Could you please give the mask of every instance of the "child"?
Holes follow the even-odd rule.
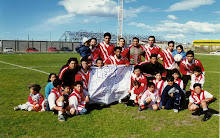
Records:
[[[101,68],[101,66],[102,68],[104,64],[103,63],[103,59],[101,58],[97,58],[96,62],[96,66]]]
[[[133,87],[133,81],[137,80],[138,81],[141,83],[139,88],[134,91],[135,94],[139,94],[144,91],[146,91],[147,85],[147,78],[141,73],[141,69],[140,65],[136,65],[134,68],[134,72],[131,76],[131,90]]]
[[[100,53],[101,51],[100,56],[103,60],[105,63],[105,60],[107,60],[109,56],[114,54],[114,49],[115,45],[111,43],[110,42],[111,38],[111,34],[107,32],[107,33],[104,34],[104,40],[103,42],[99,44],[98,48],[100,48]]]
[[[184,93],[178,84],[174,83],[174,77],[172,76],[170,77],[168,77],[167,80],[168,85],[165,87],[162,93],[161,99],[162,103],[162,109],[174,109],[174,112],[177,113],[178,113],[180,106],[182,103],[181,99],[182,100],[184,100],[185,96],[184,98]]]
[[[159,93],[157,89],[155,89],[155,84],[153,82],[149,82],[148,84],[148,88],[144,93],[142,96],[140,101],[139,102],[140,107],[138,108],[140,112],[141,111],[146,108],[150,109],[151,110],[158,110],[158,104],[156,104],[160,102],[159,95]]]
[[[114,50],[114,57],[113,55],[109,56],[109,58],[105,61],[105,65],[124,65],[129,66],[130,64],[130,62],[125,58],[121,56],[122,47],[115,47]]]
[[[29,97],[28,98],[28,102],[24,103],[26,104],[19,105],[15,107],[14,106],[14,110],[21,110],[34,111],[32,110],[36,111],[40,111],[42,107],[42,103],[44,100],[43,96],[39,92],[41,88],[40,85],[36,84],[34,84],[29,87],[30,91]]]
[[[182,45],[180,45],[176,46],[176,48],[172,53],[173,58],[176,54],[180,54],[182,56],[182,60],[184,60],[186,58],[186,54],[184,50]]]
[[[161,100],[162,90],[163,92],[163,90],[166,86],[167,85],[163,79],[162,81],[162,74],[163,73],[160,72],[156,73],[155,78],[157,78],[153,80],[154,85],[155,83],[155,89],[159,92],[159,96]]]
[[[82,45],[79,46],[74,49],[78,52],[76,53],[79,53],[83,59],[84,56],[85,57],[89,57],[91,55],[91,51],[89,47],[90,40],[86,37],[84,37],[82,41]]]
[[[49,77],[48,78],[48,83],[45,88],[45,94],[47,100],[48,98],[48,97],[52,89],[54,88],[53,83],[53,82],[57,77],[56,73],[50,73]]]
[[[58,111],[58,120],[62,122],[66,120],[65,119],[64,113],[66,113],[65,107],[66,108],[65,106],[64,108],[64,96],[62,96],[61,88],[62,82],[62,81],[58,79],[55,79],[53,83],[54,87],[50,93],[48,97],[49,107],[50,105],[50,110],[52,110],[56,115]]]
[[[87,102],[88,102],[85,98],[86,95],[84,95],[83,84],[81,81],[76,81],[74,84],[74,89],[70,96],[69,97],[69,104],[70,110],[69,110],[71,115],[85,114],[87,113],[87,109],[85,107]]]
[[[205,81],[205,77],[202,73],[201,67],[197,66],[196,65],[193,69],[194,72],[191,76],[191,80],[190,91],[191,91],[195,90],[193,89],[193,85],[196,83],[200,83],[202,88],[203,86]]]
[[[178,69],[173,69],[172,71],[172,75],[174,78],[174,82],[179,85],[182,90],[183,90],[184,86],[183,81],[184,80],[180,79],[181,75]]]
[[[212,114],[209,112],[208,107],[208,103],[214,99],[213,95],[206,91],[202,90],[201,84],[197,83],[196,82],[193,86],[194,89],[190,97],[189,96],[189,100],[188,109],[191,111],[195,111],[195,112],[191,114],[194,115],[201,115],[202,113],[202,109],[204,114],[205,114],[203,119],[202,120],[202,121],[206,121],[210,118]]]
[[[129,102],[131,102],[131,104],[134,103],[133,105],[138,105],[138,102],[141,96],[142,96],[142,92],[138,93],[134,93],[134,91],[135,91],[140,87],[141,83],[138,81],[136,80],[132,82],[132,84],[133,88],[127,92],[130,94],[130,98]]]

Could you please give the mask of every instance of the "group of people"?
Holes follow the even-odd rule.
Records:
[[[191,111],[196,111],[191,114],[196,115],[205,114],[202,121],[208,120],[211,116],[207,105],[214,100],[213,95],[203,89],[205,78],[204,68],[199,60],[194,58],[194,52],[190,50],[185,53],[182,45],[178,45],[174,51],[175,42],[171,41],[168,42],[168,48],[164,50],[155,45],[155,37],[149,35],[148,42],[145,46],[139,45],[139,38],[134,37],[130,46],[126,47],[124,38],[119,38],[119,45],[117,46],[111,43],[111,33],[104,33],[104,41],[97,45],[97,39],[95,38],[88,39],[84,37],[82,44],[75,49],[81,56],[80,60],[81,64],[79,65],[77,58],[70,58],[64,66],[60,70],[58,76],[54,73],[51,73],[48,78],[48,83],[45,89],[45,94],[46,98],[44,101],[42,94],[39,93],[41,87],[36,84],[30,86],[30,93],[27,103],[14,107],[14,110],[43,111],[48,110],[46,111],[52,110],[53,112],[58,114],[58,121],[66,121],[66,115],[71,116],[85,114],[88,112],[90,97],[88,89],[90,73],[90,67],[93,66],[100,68],[106,65],[116,65],[135,66],[131,78],[131,87],[126,96],[118,101],[128,104],[127,105],[137,106],[139,111],[147,109],[155,110],[162,109],[172,109],[176,114],[182,109],[187,108]],[[186,91],[186,87],[190,79],[190,91]],[[186,98],[189,94],[189,100],[188,107],[186,107]],[[163,65],[158,62],[158,59],[162,61]],[[146,59],[142,63],[142,56]]]

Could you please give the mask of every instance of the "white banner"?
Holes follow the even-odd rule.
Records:
[[[104,66],[101,68],[95,67],[91,67],[90,77],[89,84],[89,91],[88,89],[90,96],[90,103],[110,104],[111,103],[117,101],[122,98],[124,98],[127,94],[128,96],[128,90],[130,89],[131,81],[131,75],[133,70],[133,66],[129,66],[127,67],[123,65],[116,66],[114,65],[110,65],[108,66]]]

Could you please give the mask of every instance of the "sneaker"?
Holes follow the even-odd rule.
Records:
[[[63,114],[59,114],[61,115],[58,115],[58,119],[60,122],[64,122],[65,120],[65,118]]]
[[[21,109],[17,106],[12,109],[16,110],[14,111],[19,110]]]
[[[211,113],[207,111],[204,116],[204,118],[200,121],[206,121],[210,119],[212,115]]]
[[[178,113],[178,109],[174,109],[174,113]]]
[[[142,111],[142,109],[140,105],[138,108],[139,111]]]

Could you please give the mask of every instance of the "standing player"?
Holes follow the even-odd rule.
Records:
[[[103,60],[105,63],[105,60],[107,60],[109,56],[113,54],[114,52],[114,46],[115,48],[114,44],[110,43],[111,38],[111,34],[107,32],[107,33],[104,34],[104,41],[101,43],[100,43],[98,47],[100,48],[100,53],[101,51],[100,56]]]
[[[95,65],[96,61],[97,58],[100,57],[100,49],[96,46],[97,44],[97,39],[95,38],[91,38],[90,42],[90,46],[91,54],[89,57],[89,59],[93,60],[92,61],[92,65]]]
[[[125,39],[124,38],[120,38],[119,41],[119,47],[122,47],[121,55],[125,58],[129,59],[129,48],[126,48],[125,45]]]
[[[142,55],[144,54],[144,50],[143,46],[139,45],[139,39],[136,37],[134,37],[133,40],[133,44],[129,47],[129,51],[130,57],[129,56],[130,64],[133,65],[139,65],[137,64],[141,63],[142,59],[141,61],[141,55]]]
[[[121,56],[122,47],[115,47],[114,50],[114,55],[115,53],[114,57],[112,54],[105,62],[105,65],[125,65],[125,63],[127,67],[128,66],[131,64],[127,61],[127,59]]]
[[[169,41],[168,44],[168,49],[162,51],[158,54],[158,58],[163,61],[163,65],[164,67],[167,71],[167,76],[170,75],[170,71],[175,68],[175,63],[171,53],[173,51],[174,47],[174,41]]]
[[[150,62],[150,58],[151,54],[159,54],[160,50],[161,50],[160,47],[159,47],[155,45],[154,46],[155,41],[155,37],[153,36],[149,36],[148,41],[148,45],[147,43],[144,47],[145,53],[145,62]]]
[[[194,52],[190,50],[188,51],[187,51],[186,55],[186,59],[181,61],[179,68],[180,68],[180,72],[182,73],[183,77],[182,77],[184,85],[184,91],[188,82],[191,78],[192,73],[193,75],[193,70],[194,66],[198,66],[200,67],[203,74],[205,74],[204,69],[200,61],[199,60],[194,58]]]

